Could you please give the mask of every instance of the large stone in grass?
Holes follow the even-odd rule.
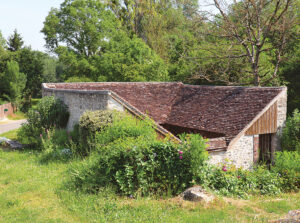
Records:
[[[289,211],[287,216],[285,218],[269,222],[272,223],[299,223],[300,221],[300,209],[296,210],[293,210]]]
[[[207,203],[208,203],[214,200],[215,196],[211,194],[206,191],[200,186],[196,186],[189,188],[182,193],[182,196],[183,200],[198,202],[201,201]]]
[[[17,141],[11,140],[7,138],[3,137],[0,137],[0,144],[4,146],[5,147],[10,147],[8,148],[16,150],[19,149],[23,149],[25,146]]]

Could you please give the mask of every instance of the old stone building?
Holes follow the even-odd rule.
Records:
[[[72,128],[78,121],[82,113],[87,110],[112,109],[125,110],[136,116],[143,117],[148,114],[156,123],[156,130],[160,136],[170,135],[175,139],[179,140],[176,136],[181,133],[198,133],[209,139],[210,145],[207,149],[211,156],[210,162],[216,164],[228,160],[238,167],[250,168],[256,162],[260,160],[270,161],[274,153],[280,146],[278,134],[284,124],[286,116],[287,89],[283,87],[236,87],[187,85],[179,82],[159,82],[121,83],[116,82],[112,83],[51,83],[43,84],[43,96],[54,95],[64,101],[70,111],[70,118],[68,124],[68,130]]]

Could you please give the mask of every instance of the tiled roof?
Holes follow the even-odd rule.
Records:
[[[61,89],[88,90],[107,90],[112,91],[136,108],[152,117],[157,123],[178,126],[221,134],[226,137],[231,138],[238,134],[249,123],[284,89],[280,87],[244,87],[204,86],[188,85],[177,82],[140,82],[134,83],[118,82],[106,83],[69,83],[49,84],[46,86],[50,88]]]

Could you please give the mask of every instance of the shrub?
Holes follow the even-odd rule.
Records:
[[[172,194],[176,194],[182,191],[192,184],[193,178],[201,168],[197,165],[204,165],[208,157],[205,147],[205,142],[201,136],[195,135],[187,135],[183,144],[177,144],[167,141],[159,141],[153,127],[153,123],[150,119],[139,120],[127,114],[114,113],[117,115],[108,116],[109,121],[100,121],[90,122],[95,119],[98,121],[99,117],[91,118],[96,112],[89,116],[80,119],[85,124],[86,128],[91,135],[95,132],[94,143],[93,150],[84,150],[82,146],[78,152],[79,154],[91,154],[87,161],[75,168],[71,169],[70,173],[75,186],[89,192],[94,192],[98,190],[102,187],[113,186],[116,190],[122,194],[129,195]],[[82,134],[81,130],[74,134]],[[94,126],[93,123],[99,123]]]
[[[297,190],[300,188],[300,153],[293,151],[294,152],[284,151],[282,152],[277,152],[275,156],[275,164],[272,168],[272,172],[279,173],[282,179],[282,187],[284,191],[288,191]]]
[[[42,127],[48,129],[53,126],[55,126],[58,128],[65,128],[67,124],[69,116],[68,108],[67,107],[60,99],[56,99],[52,96],[48,97],[43,97],[39,102],[37,106],[37,111],[40,116],[40,120],[41,124]]]
[[[235,166],[225,164],[220,166],[208,166],[202,171],[200,176],[203,180],[203,185],[215,191],[220,194],[227,196],[236,196],[244,198],[251,194],[266,194],[271,195],[280,193],[280,189],[281,181],[277,174],[270,172],[267,168],[263,166],[259,166],[255,167],[252,171],[240,169],[236,169]]]
[[[147,118],[143,120],[139,120],[132,116],[128,114],[124,114],[118,113],[120,114],[115,115],[113,120],[113,124],[109,126],[110,127],[106,129],[106,131],[97,132],[96,137],[96,143],[100,146],[106,145],[109,143],[114,141],[118,139],[124,139],[128,137],[136,138],[142,136],[147,140],[151,141],[156,139],[157,135],[154,129],[153,121]]]
[[[283,150],[294,151],[298,151],[300,154],[300,114],[298,110],[297,109],[293,112],[293,116],[287,118],[286,125],[282,132],[281,139],[281,145],[283,149]]]
[[[206,144],[207,140],[204,140],[202,136],[197,134],[190,134],[186,135],[184,134],[180,136],[180,137],[183,142],[185,142],[186,143],[182,144],[185,149],[183,149],[188,151],[190,156],[191,156],[191,164],[190,162],[191,167],[191,171],[193,175],[193,181],[198,183],[201,184],[204,182],[203,173],[207,164],[208,158],[209,160],[209,155],[206,149],[209,146]]]
[[[40,134],[44,134],[47,129],[53,128],[51,127],[64,128],[68,121],[69,113],[66,105],[64,105],[62,101],[53,97],[43,97],[39,102],[36,110],[30,109],[27,114],[27,123],[23,124],[18,133],[18,137],[19,137],[22,143],[36,145],[34,146],[40,145],[41,141],[40,138]]]
[[[177,145],[171,143],[167,143],[155,141],[148,141],[141,137],[136,138],[130,137],[125,139],[121,138],[106,146],[96,153],[91,156],[90,159],[71,171],[73,182],[75,186],[89,192],[96,192],[102,187],[112,185],[119,193],[127,195],[133,195],[174,194],[180,192],[190,185],[191,180],[190,165],[190,156],[186,155],[184,150],[182,160],[178,151]]]
[[[73,147],[72,146],[72,142],[69,138],[69,135],[66,130],[62,129],[48,129],[45,134],[41,134],[40,136],[41,140],[41,147],[43,151],[41,155],[41,162],[48,162],[53,160],[55,161],[59,161],[57,160],[63,161],[67,160],[72,157],[73,153],[72,151]]]
[[[156,139],[156,134],[153,128],[153,124],[151,120],[146,120],[140,121],[128,114],[115,111],[88,111],[83,114],[80,119],[78,129],[75,128],[74,132],[78,131],[79,138],[78,143],[77,153],[84,156],[89,154],[97,148],[100,148],[110,143],[119,138],[132,137],[138,137],[142,135],[146,138]]]

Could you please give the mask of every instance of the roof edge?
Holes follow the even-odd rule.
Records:
[[[112,91],[110,91],[110,96],[115,100],[122,104],[125,108],[138,117],[140,117],[144,118],[148,117],[147,115],[142,112],[138,109],[136,108],[124,99],[114,92]],[[181,142],[181,140],[170,132],[164,128],[156,122],[154,120],[155,126],[155,130],[166,137],[169,136],[171,136],[171,138],[178,142]]]
[[[231,149],[231,148],[236,141],[243,136],[248,129],[266,112],[285,92],[286,94],[287,88],[288,87],[280,87],[282,88],[281,92],[268,103],[264,108],[264,109],[259,112],[252,120],[252,121],[247,124],[240,133],[235,136],[230,142],[228,146],[228,150]]]

